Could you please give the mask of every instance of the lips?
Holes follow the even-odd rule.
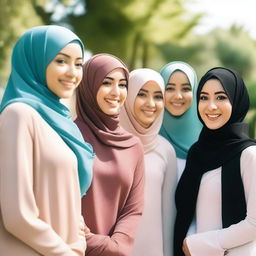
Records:
[[[181,107],[185,104],[182,102],[171,102],[171,105],[175,107]]]
[[[119,104],[120,100],[116,99],[110,99],[106,98],[105,101],[109,104],[115,106]]]
[[[157,110],[142,110],[142,111],[146,116],[150,117],[154,115],[156,111]]]
[[[73,81],[60,80],[60,83],[66,87],[73,87],[75,84],[75,82]]]
[[[214,121],[218,119],[221,115],[222,114],[206,114],[206,115],[209,120]]]

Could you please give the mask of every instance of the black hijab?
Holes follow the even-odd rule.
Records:
[[[249,107],[249,98],[245,84],[239,74],[232,70],[220,67],[216,67],[208,71],[200,80],[197,92],[197,107],[198,105],[200,93],[205,83],[210,79],[218,79],[221,83],[229,99],[232,106],[232,111],[231,116],[227,123],[219,129],[211,130],[206,127],[198,112],[198,117],[203,124],[203,128],[201,132],[198,140],[189,150],[185,169],[177,187],[175,198],[177,213],[175,224],[174,241],[174,256],[180,256],[184,255],[182,251],[182,244],[195,213],[196,203],[202,175],[208,171],[213,170],[221,166],[222,170],[222,219],[223,227],[227,227],[240,221],[246,217],[246,205],[243,185],[240,170],[240,156],[242,151],[249,146],[256,144],[255,140],[250,139],[245,132],[245,124],[242,122],[248,111]]]

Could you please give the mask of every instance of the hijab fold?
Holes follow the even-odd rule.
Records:
[[[159,73],[151,69],[144,68],[134,70],[130,73],[129,86],[128,94],[127,99],[121,111],[120,116],[120,120],[121,124],[125,129],[141,139],[142,143],[144,147],[144,153],[152,151],[157,145],[157,139],[158,133],[162,124],[163,116],[163,110],[150,127],[146,128],[143,127],[136,121],[134,113],[134,105],[136,97],[138,93],[143,86],[145,84],[149,81],[154,81],[159,85],[159,89],[164,96],[164,81]]]
[[[204,123],[204,125],[197,142],[191,147],[189,151],[185,169],[177,187],[175,200],[177,208],[177,215],[175,224],[174,249],[176,256],[184,255],[182,251],[182,244],[195,213],[197,198],[201,180],[204,173],[222,167],[222,221],[223,227],[227,227],[240,221],[246,217],[246,205],[243,185],[240,168],[240,157],[243,150],[248,147],[256,144],[254,140],[249,138],[244,132],[244,125],[242,122],[249,108],[249,99],[247,91],[243,81],[239,75],[234,71],[220,67],[209,70],[202,78],[199,84],[197,94],[197,105],[200,93],[205,83],[210,79],[218,79],[221,83],[232,105],[232,111],[231,116],[227,123],[219,129],[213,130],[208,129]],[[198,112],[199,119],[203,122]]]
[[[188,151],[191,145],[197,140],[202,127],[196,115],[196,100],[197,78],[196,73],[192,67],[186,63],[179,61],[175,61],[167,64],[160,70],[160,73],[164,79],[165,86],[167,86],[169,80],[172,74],[176,71],[182,71],[187,76],[192,89],[193,95],[193,99],[192,104],[188,110],[184,114],[180,116],[174,116],[168,112],[165,108],[163,122],[160,132],[160,134],[168,140],[172,144],[175,149],[177,157],[182,159],[186,159]]]
[[[81,194],[84,195],[91,183],[92,177],[92,167],[94,155],[91,145],[85,142],[78,128],[71,119],[71,115],[69,109],[62,104],[58,96],[48,89],[46,81],[46,69],[48,65],[61,49],[71,42],[78,43],[83,51],[83,45],[80,39],[71,31],[61,26],[50,25],[48,26],[41,26],[35,27],[27,31],[17,42],[13,50],[12,59],[12,69],[0,107],[0,113],[10,104],[17,102],[21,102],[29,105],[37,111],[41,116],[59,135],[76,155],[78,162],[78,170]]]
[[[84,131],[85,136],[92,144],[96,140],[108,146],[123,148],[129,148],[136,144],[137,142],[133,135],[125,131],[119,124],[119,114],[111,116],[104,113],[98,105],[96,98],[98,90],[107,74],[118,68],[122,68],[128,81],[129,75],[129,71],[123,62],[115,56],[108,54],[97,54],[90,58],[84,65],[84,76],[78,89],[77,94],[77,103],[76,107],[77,113],[77,118],[76,123],[78,123],[80,130]]]

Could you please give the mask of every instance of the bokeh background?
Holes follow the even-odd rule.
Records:
[[[250,0],[122,0],[0,0],[0,98],[4,90],[10,70],[10,57],[12,48],[18,37],[31,27],[44,24],[56,24],[68,27],[80,36],[86,47],[86,59],[93,54],[104,52],[114,54],[123,60],[131,70],[142,67],[148,67],[159,71],[164,64],[171,61],[178,60],[187,62],[195,68],[199,78],[209,69],[215,66],[221,66],[233,68],[243,76],[250,94],[251,107],[246,119],[249,125],[249,132],[251,137],[256,137],[256,18],[254,14],[256,9],[256,0]]]

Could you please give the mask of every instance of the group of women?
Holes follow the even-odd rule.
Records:
[[[246,130],[243,120],[249,108],[249,97],[242,78],[233,70],[220,67],[209,70],[198,83],[196,74],[192,67],[183,62],[171,62],[164,66],[159,73],[149,68],[136,69],[130,72],[122,61],[113,55],[105,54],[94,55],[84,63],[84,45],[73,32],[63,27],[50,25],[36,27],[29,30],[17,41],[12,54],[12,68],[0,108],[0,251],[5,255],[33,256],[37,255],[58,256],[88,255],[93,256],[219,256],[223,255],[238,256],[251,256],[256,254],[256,143],[246,135]],[[75,91],[76,98],[74,123],[69,109],[62,104],[60,100],[70,98]]]

